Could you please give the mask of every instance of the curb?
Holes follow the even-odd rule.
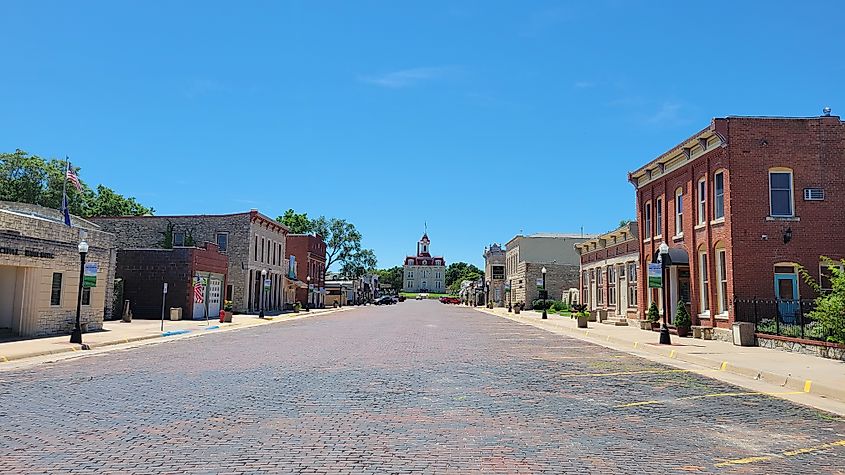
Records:
[[[656,347],[636,341],[631,341],[611,336],[590,336],[590,329],[575,329],[551,324],[563,332],[583,340],[600,344],[604,342],[634,349],[704,367],[708,369],[723,371],[750,379],[798,391],[823,397],[845,403],[845,388],[838,388],[816,383],[811,380],[773,373],[722,361],[698,356],[679,353],[675,350]],[[484,309],[476,308],[478,311],[517,322],[536,326],[531,319],[504,315]]]
[[[128,338],[124,338],[89,344],[84,344],[90,349],[97,349],[105,347],[173,336],[177,336],[190,334],[201,335],[207,330],[217,330],[226,331],[258,327],[270,324],[302,319],[309,317],[336,313],[352,307],[340,307],[342,308],[328,310],[324,312],[299,312],[305,314],[283,319],[276,316],[265,321],[244,326],[237,323],[223,327],[216,325],[193,330],[175,330]],[[9,356],[0,355],[0,363],[5,363],[44,356],[57,355],[74,352],[86,351],[79,347],[75,346],[49,350],[45,350]]]

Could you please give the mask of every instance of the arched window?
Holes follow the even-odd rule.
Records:
[[[697,183],[697,215],[696,224],[702,224],[706,222],[706,198],[707,192],[706,181],[705,177],[701,177]]]
[[[698,261],[699,287],[700,291],[699,300],[699,310],[701,314],[709,314],[710,310],[709,299],[710,301],[709,294],[710,289],[709,282],[709,275],[708,256],[707,251],[704,245],[698,247]]]
[[[652,234],[652,205],[651,201],[647,201],[644,206],[643,212],[644,226],[644,238],[647,239],[651,238]]]

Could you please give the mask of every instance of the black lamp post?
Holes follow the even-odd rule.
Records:
[[[490,304],[490,289],[491,283],[488,279],[485,283],[485,287],[486,291],[485,296],[485,306],[493,308]]]
[[[310,274],[306,279],[307,281],[308,286],[307,295],[307,301],[305,307],[306,312],[310,311],[311,301],[312,297],[311,278]]]
[[[259,318],[263,319],[265,317],[264,308],[264,293],[265,281],[267,273],[267,269],[261,269],[260,296],[260,300],[259,307],[260,309],[259,314]]]
[[[671,340],[668,325],[668,313],[670,310],[668,304],[669,300],[668,291],[668,281],[666,273],[666,269],[669,258],[669,246],[664,242],[659,245],[659,254],[658,259],[661,264],[662,287],[663,293],[663,324],[660,331],[660,336],[659,343],[662,344],[671,345]]]
[[[511,298],[512,290],[512,280],[510,279],[509,278],[507,291],[508,297],[508,312],[512,312],[512,296]]]
[[[78,251],[80,255],[80,270],[79,277],[78,296],[76,312],[75,326],[71,334],[70,343],[78,344],[82,344],[81,315],[81,304],[83,291],[84,269],[86,260],[86,256],[89,250],[89,244],[83,239],[78,246]]]
[[[546,305],[547,294],[546,287],[546,276],[547,270],[544,265],[541,270],[542,274],[542,288],[543,306],[542,319],[546,319],[548,318],[547,314]]]

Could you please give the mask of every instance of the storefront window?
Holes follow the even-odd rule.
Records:
[[[63,277],[62,273],[53,273],[52,281],[51,294],[51,305],[56,306],[62,305],[61,304],[62,277]]]

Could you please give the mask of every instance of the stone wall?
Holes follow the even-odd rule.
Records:
[[[517,266],[516,272],[512,276],[512,303],[524,302],[527,307],[531,306],[534,300],[539,297],[539,290],[536,284],[537,280],[542,278],[542,268],[546,267],[547,271],[546,278],[546,288],[550,299],[559,299],[563,291],[578,285],[579,265],[567,265],[532,263],[520,262]]]
[[[817,345],[796,341],[761,337],[760,334],[757,334],[757,342],[758,346],[765,348],[782,350],[826,358],[845,361],[845,348],[822,345]]]

